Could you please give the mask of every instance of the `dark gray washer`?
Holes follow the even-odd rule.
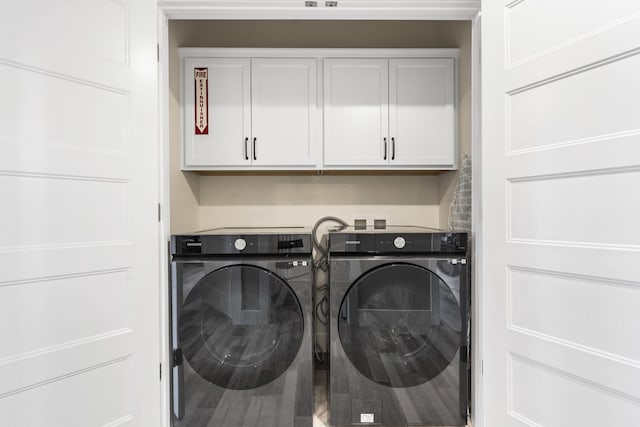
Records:
[[[309,255],[290,254],[286,256],[219,258],[210,257],[177,259],[171,262],[172,291],[172,348],[190,347],[191,358],[203,357],[212,354],[206,348],[199,352],[194,350],[207,343],[202,330],[211,328],[196,315],[183,315],[183,320],[201,322],[181,330],[194,331],[191,336],[181,336],[180,312],[191,291],[202,281],[226,270],[263,271],[264,283],[258,284],[245,281],[246,287],[229,279],[228,287],[237,289],[218,295],[225,300],[226,308],[209,304],[208,309],[220,314],[225,312],[241,325],[230,329],[230,333],[239,335],[236,347],[228,337],[223,341],[229,351],[249,352],[236,360],[257,360],[258,349],[264,347],[260,333],[242,333],[242,328],[251,327],[254,331],[261,325],[268,328],[291,319],[291,310],[282,318],[278,318],[277,307],[282,307],[282,302],[291,309],[293,296],[301,314],[302,332],[293,345],[299,347],[293,356],[287,342],[273,345],[274,357],[255,369],[255,378],[247,378],[247,372],[252,367],[242,365],[235,378],[233,369],[225,371],[229,387],[224,387],[204,378],[218,378],[214,373],[201,376],[185,357],[182,364],[173,368],[172,391],[173,425],[177,427],[247,427],[251,426],[278,427],[284,426],[311,427],[313,418],[312,317],[312,261]],[[224,285],[206,287],[208,294],[200,299],[211,300]],[[287,289],[272,292],[273,283],[284,283]],[[201,359],[196,362],[201,372],[207,372],[206,361]],[[242,295],[260,288],[267,288],[256,296]],[[215,358],[211,358],[209,369],[216,371]],[[284,330],[289,336],[282,337],[285,341],[292,337],[292,330]],[[239,276],[222,274],[218,277],[235,277]],[[228,311],[237,311],[232,316]]]

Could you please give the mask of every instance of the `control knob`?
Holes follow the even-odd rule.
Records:
[[[406,243],[405,239],[404,238],[399,236],[400,237],[396,237],[393,242],[395,247],[398,249],[401,249],[405,247]]]
[[[239,238],[235,240],[234,245],[235,249],[239,251],[243,251],[246,248],[247,244],[245,239]]]

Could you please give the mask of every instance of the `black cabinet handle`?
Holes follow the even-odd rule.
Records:
[[[383,160],[387,160],[387,137],[383,138],[384,144],[384,155]]]
[[[391,138],[392,144],[392,153],[391,160],[395,160],[395,138],[393,137]]]
[[[247,137],[245,137],[244,146],[244,152],[245,160],[249,160],[248,149],[248,142],[249,138]]]
[[[253,139],[253,160],[257,160],[256,149],[256,143],[257,139],[255,136]]]

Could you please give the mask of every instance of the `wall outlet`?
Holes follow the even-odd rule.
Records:
[[[386,229],[387,222],[386,219],[380,219],[374,218],[374,220],[373,225],[374,229]]]
[[[359,213],[353,216],[353,225],[356,230],[372,229],[376,229],[381,230],[385,228],[390,225],[390,220],[387,214],[367,214]]]
[[[385,214],[376,214],[372,216],[371,225],[376,229],[385,229],[386,227],[391,225],[390,222],[390,218]]]
[[[367,225],[367,220],[363,218],[357,218],[359,219],[354,219],[354,228],[357,230],[362,230],[366,229]]]

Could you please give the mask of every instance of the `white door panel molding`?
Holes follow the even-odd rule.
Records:
[[[640,39],[636,36],[640,5],[634,0],[618,0],[608,4],[522,0],[483,3],[482,62],[483,105],[482,194],[483,367],[483,426],[623,425],[640,416],[640,349],[634,339],[640,332],[635,312],[640,296],[640,263],[640,236],[637,225],[640,202],[629,193],[640,184],[640,165],[638,105]],[[531,25],[545,25],[545,32],[534,34]]]
[[[0,22],[4,36],[0,42],[0,195],[4,202],[0,220],[5,226],[0,242],[0,338],[4,344],[0,356],[0,409],[3,424],[18,426],[160,425],[159,340],[159,239],[157,221],[158,185],[157,73],[156,2],[152,0],[80,2],[69,0],[54,3],[31,0],[4,4]]]

